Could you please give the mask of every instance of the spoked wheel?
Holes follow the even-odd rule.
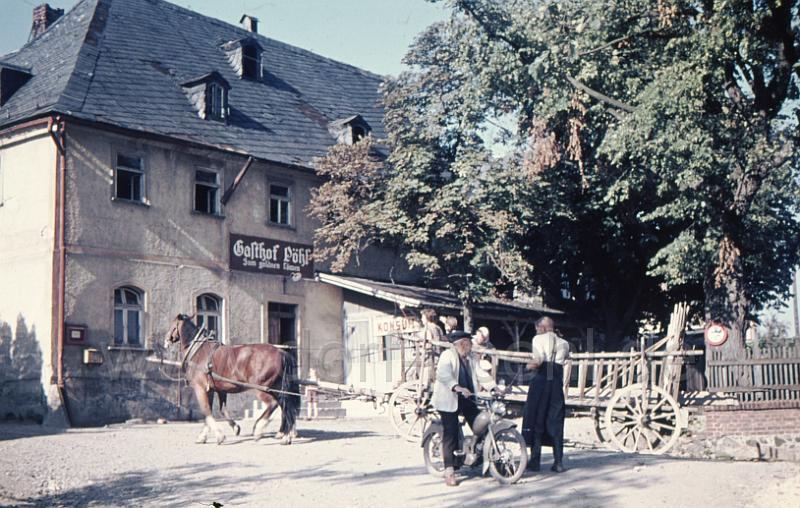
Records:
[[[391,420],[398,434],[409,442],[419,443],[428,425],[432,407],[430,403],[430,392],[425,388],[418,397],[417,390],[418,386],[417,381],[409,381],[396,388],[389,401],[389,408]]]
[[[635,384],[616,393],[605,412],[605,427],[610,440],[618,450],[629,453],[663,454],[677,442],[682,430],[682,423],[679,406],[672,396],[658,386],[648,387],[642,384]]]
[[[423,449],[425,466],[429,474],[436,476],[442,476],[445,468],[443,457],[442,434],[441,432],[433,432],[424,444]]]
[[[518,481],[524,473],[528,460],[526,443],[522,435],[514,428],[509,428],[500,431],[494,435],[494,443],[484,442],[484,462],[487,466],[492,477],[504,484],[512,484]]]
[[[605,425],[605,419],[604,414],[595,408],[592,409],[593,428],[594,434],[597,441],[601,445],[606,448],[611,448],[610,438]]]

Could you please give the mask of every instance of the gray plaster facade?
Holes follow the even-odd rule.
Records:
[[[159,349],[176,313],[195,314],[199,295],[214,294],[221,302],[220,333],[225,344],[278,341],[270,335],[270,303],[288,304],[295,309],[294,329],[288,333],[296,339],[301,374],[314,365],[326,380],[342,381],[342,290],[310,279],[293,280],[285,276],[229,270],[228,239],[230,232],[311,245],[314,225],[302,212],[318,179],[312,172],[255,162],[230,200],[216,216],[193,211],[195,169],[212,169],[220,174],[221,189],[229,186],[246,161],[244,157],[173,142],[149,140],[68,123],[67,136],[65,230],[66,258],[65,285],[65,324],[86,327],[83,344],[65,344],[63,356],[65,393],[72,424],[94,424],[136,417],[191,417],[190,397],[184,393],[178,406],[177,371],[146,362],[144,358]],[[35,323],[44,357],[51,356],[40,377],[46,384],[53,375],[55,359],[50,351],[48,316],[52,298],[51,284],[46,280],[52,263],[52,236],[42,242],[42,256],[35,271],[23,267],[32,261],[20,254],[40,231],[52,231],[52,209],[15,237],[18,246],[3,241],[0,277],[6,282],[0,311],[3,317],[23,316]],[[133,287],[142,293],[140,339],[138,344],[115,344],[115,288]],[[115,199],[115,162],[119,153],[140,157],[144,164],[144,204]],[[48,181],[55,161],[55,144],[34,136],[28,143],[51,156],[42,156],[42,171],[28,173],[28,179],[41,174],[30,187],[31,198],[46,202],[53,193]],[[277,181],[292,188],[292,227],[270,224],[268,184]],[[22,227],[23,218],[31,215],[29,207],[0,209],[0,221]],[[17,174],[11,149],[1,149],[6,174]],[[9,291],[15,277],[29,297],[20,300]],[[20,199],[13,178],[6,178],[9,198]],[[90,348],[103,363],[84,363],[84,353]],[[42,280],[32,285],[22,282],[35,272],[42,272]],[[233,406],[247,404],[246,399],[230,401]]]
[[[316,281],[310,269],[300,278],[231,269],[231,235],[310,246],[315,225],[304,212],[318,179],[312,161],[341,140],[330,133],[332,123],[358,117],[379,138],[384,135],[379,93],[381,77],[260,35],[252,24],[240,28],[160,0],[81,0],[68,12],[55,11],[20,50],[0,57],[0,396],[0,416],[46,420],[66,415],[74,425],[96,424],[136,417],[194,417],[191,398],[178,388],[177,373],[144,360],[157,350],[177,313],[192,314],[212,302],[219,335],[226,344],[278,341],[297,353],[301,376],[313,365],[325,380],[343,381],[342,289]],[[379,264],[364,263],[357,272],[387,278],[395,264],[382,256]],[[275,221],[270,205],[277,187],[286,195]],[[228,401],[233,407],[248,402],[242,397]]]

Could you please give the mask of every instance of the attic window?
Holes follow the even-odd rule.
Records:
[[[263,52],[263,48],[255,38],[249,37],[234,40],[224,43],[221,47],[225,53],[228,61],[232,68],[241,79],[260,80],[263,74],[262,69],[261,56]]]
[[[194,107],[197,113],[200,118],[221,121],[226,121],[229,116],[229,94],[230,86],[226,80],[218,73],[215,71],[186,82],[181,85],[187,97]]]
[[[352,140],[354,144],[358,142],[367,136],[367,129],[360,125],[353,125],[351,128]]]
[[[206,114],[208,118],[219,121],[224,121],[227,117],[227,91],[223,87],[216,83],[212,83],[207,87],[208,99],[206,105],[207,109]]]
[[[371,128],[361,115],[354,115],[328,123],[328,131],[336,138],[338,143],[351,145],[358,142],[370,134]]]
[[[261,69],[260,60],[260,56],[258,48],[254,45],[246,45],[242,47],[242,78],[257,80],[261,78],[260,67]]]
[[[32,76],[29,68],[20,67],[2,62],[0,62],[0,106],[4,105],[18,89],[22,87]]]

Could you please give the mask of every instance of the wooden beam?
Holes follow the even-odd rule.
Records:
[[[235,178],[233,182],[229,188],[225,192],[221,200],[222,205],[226,205],[228,201],[232,198],[233,194],[240,184],[248,170],[254,161],[254,159],[251,155],[247,160],[242,168]]]

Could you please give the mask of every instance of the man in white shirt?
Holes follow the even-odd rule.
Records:
[[[529,386],[522,427],[522,433],[531,449],[528,468],[537,472],[540,466],[541,450],[542,444],[551,445],[553,449],[554,463],[550,470],[558,473],[565,471],[563,464],[563,433],[565,410],[565,403],[563,389],[563,365],[569,355],[569,343],[555,334],[553,320],[547,316],[538,321],[536,327],[537,333],[532,342],[532,353],[533,359],[527,366],[534,374]]]
[[[452,344],[451,348],[442,352],[438,361],[431,404],[440,413],[443,431],[442,442],[442,450],[445,469],[445,483],[449,486],[457,486],[454,471],[455,462],[454,453],[458,446],[459,414],[463,415],[471,427],[480,410],[471,398],[481,386],[489,391],[495,387],[495,383],[484,371],[480,370],[471,351],[472,345],[470,333],[455,331],[446,336]]]

